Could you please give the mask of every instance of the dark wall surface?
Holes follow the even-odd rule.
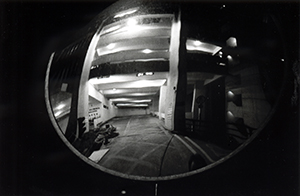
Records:
[[[128,195],[155,195],[155,187],[157,187],[157,195],[299,195],[299,99],[297,106],[292,106],[291,101],[294,90],[294,74],[291,69],[299,54],[299,4],[291,2],[283,3],[273,3],[271,7],[281,24],[281,28],[285,39],[289,68],[286,88],[282,95],[282,100],[274,117],[259,136],[249,145],[234,157],[218,166],[197,175],[176,180],[159,182],[143,182],[123,179],[106,174],[88,165],[71,152],[59,137],[49,119],[44,98],[44,82],[48,60],[53,48],[59,47],[60,37],[84,26],[106,7],[110,5],[112,1],[105,1],[100,4],[94,1],[86,3],[80,2],[26,2],[0,2],[0,74],[0,129],[0,195],[121,195],[121,191],[125,190]]]

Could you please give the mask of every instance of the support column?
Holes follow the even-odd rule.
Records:
[[[86,127],[85,132],[89,131],[89,120],[88,122],[89,116],[88,117],[89,109],[89,89],[88,80],[90,69],[95,53],[95,49],[98,42],[100,36],[96,33],[93,37],[88,49],[87,52],[82,70],[82,71],[78,93],[78,112],[77,114],[78,118],[84,118],[84,122],[82,123],[85,123]]]
[[[174,130],[175,105],[176,103],[177,86],[178,82],[178,72],[179,56],[180,34],[181,25],[180,16],[180,12],[179,12],[175,14],[173,21],[171,32],[170,46],[169,71],[169,76],[167,82],[167,86],[166,95],[167,95],[165,103],[165,124],[166,128],[170,130]]]

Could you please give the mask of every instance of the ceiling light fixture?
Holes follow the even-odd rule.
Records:
[[[107,49],[112,49],[117,45],[115,43],[111,43],[105,47],[109,48]]]
[[[66,104],[61,104],[57,106],[56,109],[58,110],[62,109],[65,105]]]
[[[237,47],[237,39],[235,37],[231,37],[227,39],[226,44],[231,47]]]
[[[123,17],[123,16],[135,13],[138,9],[139,8],[131,8],[133,9],[129,9],[118,13],[114,16],[114,18]]]
[[[219,47],[221,46],[215,46],[217,45],[202,42],[198,40],[192,39],[187,39],[186,44],[186,48],[188,52],[196,52],[207,53],[213,55],[214,55],[223,48]]]
[[[144,73],[137,73],[136,77],[137,75],[137,77],[146,76],[150,76],[154,75],[154,72],[146,72]]]
[[[152,53],[153,51],[149,49],[144,49],[142,52],[146,54]]]
[[[116,106],[121,107],[147,107],[150,105],[146,104],[141,104],[127,103],[119,103],[117,104],[116,105]]]
[[[129,18],[127,22],[127,25],[130,26],[134,26],[138,24],[138,21],[137,20],[133,18]]]

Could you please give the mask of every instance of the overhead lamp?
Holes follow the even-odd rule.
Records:
[[[150,76],[154,75],[154,72],[146,72],[144,73],[137,73],[136,77],[137,75],[137,77],[146,76]]]
[[[154,72],[146,72],[145,75],[148,76],[154,75]]]
[[[122,25],[117,25],[110,27],[107,29],[103,28],[105,29],[101,32],[101,35],[106,34],[117,30],[122,27],[120,26]]]
[[[66,104],[61,104],[57,106],[56,109],[58,110],[62,109],[65,105]]]
[[[114,98],[109,100],[112,102],[122,102],[132,100],[128,98]]]
[[[234,93],[232,91],[228,91],[228,98],[232,99],[234,97]]]
[[[227,112],[228,117],[234,117],[233,113],[230,111]]]
[[[147,107],[150,105],[146,104],[141,104],[127,103],[119,103],[117,104],[116,105],[116,106],[121,107]]]
[[[109,48],[107,49],[113,49],[114,48],[116,44],[115,43],[111,43],[105,47]]]
[[[154,87],[158,87],[163,86],[166,81],[166,79],[157,79],[155,80],[143,80],[135,81],[129,84],[127,88],[137,88]]]
[[[227,55],[227,59],[230,61],[234,60],[233,59],[231,55]]]
[[[143,100],[132,100],[128,102],[139,103],[144,103],[148,102],[148,103],[152,101],[151,99],[147,99]]]
[[[231,47],[237,47],[237,39],[235,37],[231,37],[227,39],[226,44]]]
[[[201,45],[203,43],[201,41],[197,40],[195,42],[194,40],[194,45],[197,46]]]
[[[55,113],[54,116],[57,117],[61,114],[62,114],[63,111],[59,111]]]
[[[149,103],[153,100],[149,99],[134,99],[130,98],[132,99],[128,98],[114,98],[109,100],[112,102],[121,102],[136,103]]]
[[[142,52],[146,54],[152,53],[153,51],[149,49],[144,49]]]
[[[144,75],[144,73],[137,73],[137,77],[140,77]]]
[[[221,59],[223,56],[223,52],[221,50],[219,53],[218,51],[218,55]]]
[[[127,22],[127,25],[130,26],[134,26],[138,24],[138,21],[137,20],[133,18],[129,18]]]
[[[123,17],[123,16],[135,13],[138,9],[139,8],[133,8],[131,9],[130,9],[123,11],[120,12],[115,15],[114,18]]]
[[[148,93],[136,93],[124,94],[125,97],[125,95],[132,96],[149,96],[154,95],[158,92],[150,92]]]
[[[192,39],[187,39],[186,44],[186,48],[188,52],[196,52],[207,53],[213,55],[214,55],[223,48],[219,47],[221,46],[215,46],[217,45],[202,42],[198,40]]]

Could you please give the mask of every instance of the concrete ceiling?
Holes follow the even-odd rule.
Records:
[[[113,102],[113,104],[117,105],[120,103],[125,104],[129,107],[134,107],[134,105],[139,105],[142,103],[146,103],[147,105],[151,105],[154,96],[158,96],[159,94],[160,86],[165,85],[167,81],[168,72],[149,72],[147,76],[146,73],[132,74],[125,74],[113,75],[109,77],[105,78],[93,78],[89,81],[94,87],[98,91]],[[126,105],[121,106],[126,108]]]

